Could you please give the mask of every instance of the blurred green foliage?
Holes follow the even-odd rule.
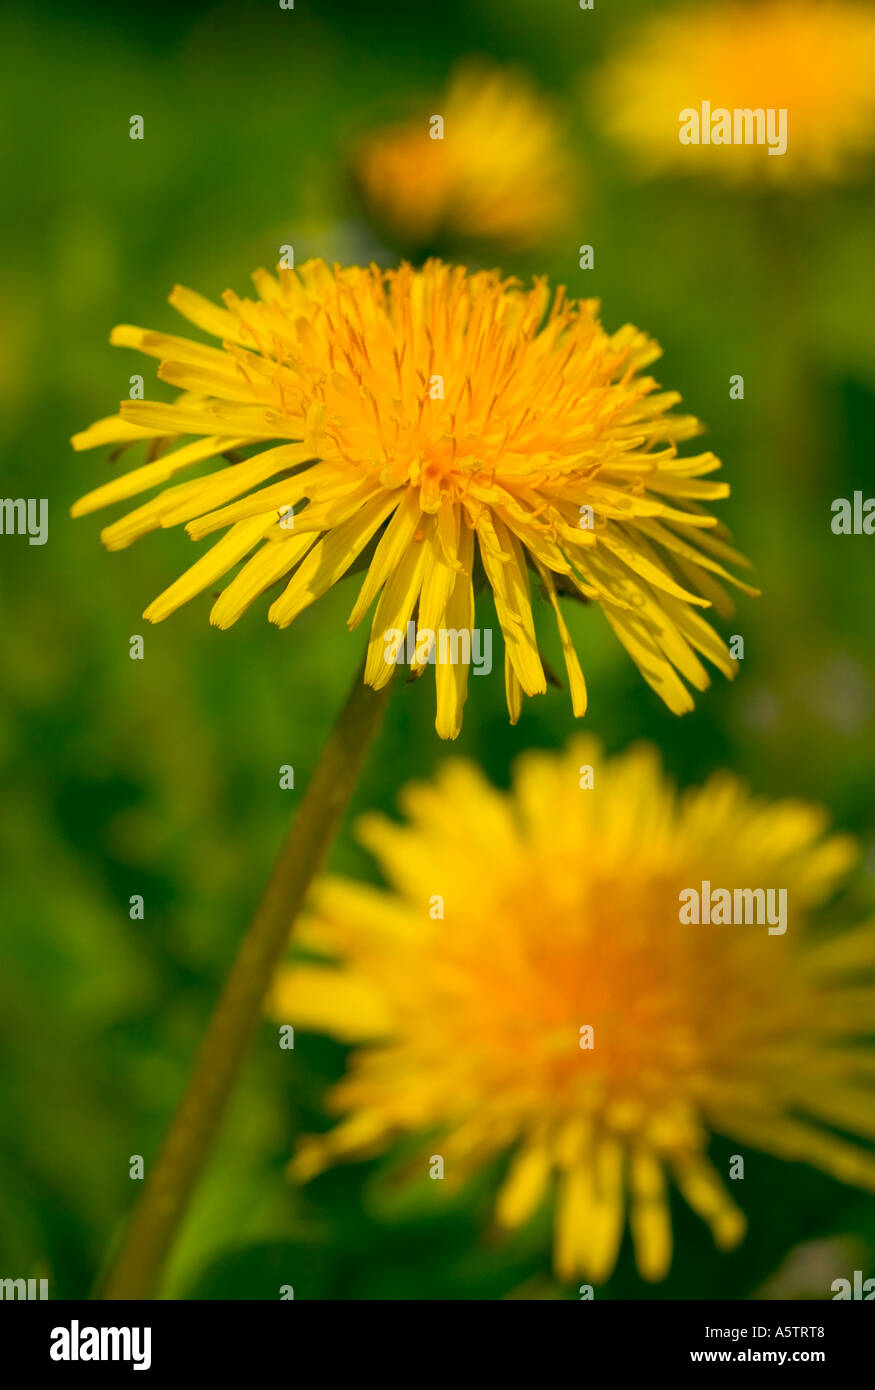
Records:
[[[221,981],[300,792],[279,791],[278,767],[292,762],[300,790],[359,660],[363,637],[345,630],[355,581],[348,581],[280,634],[258,604],[230,634],[207,626],[208,594],[153,629],[138,614],[193,556],[184,532],[157,533],[119,556],[103,552],[95,518],[70,522],[68,504],[108,475],[107,450],[74,456],[69,434],[115,409],[133,371],[151,369],[106,342],[111,325],[126,321],[177,332],[165,295],[177,280],[214,298],[293,242],[297,255],[356,260],[376,250],[348,200],[343,160],[351,138],[438,92],[455,58],[473,51],[524,64],[561,106],[587,178],[576,219],[554,248],[502,268],[525,276],[542,271],[577,295],[601,297],[607,327],[633,320],[664,344],[659,374],[705,422],[734,491],[721,512],[756,563],[762,599],[743,600],[731,630],[745,636],[745,660],[734,687],[719,680],[683,721],[673,718],[646,687],[596,612],[571,615],[592,695],[587,724],[612,749],[649,737],[681,783],[730,764],[766,795],[797,794],[828,802],[838,824],[859,834],[869,859],[851,889],[850,912],[871,900],[873,733],[871,538],[831,535],[829,502],[865,486],[872,446],[875,343],[866,239],[873,208],[872,186],[771,202],[688,182],[635,185],[587,107],[588,73],[654,0],[580,10],[569,0],[446,0],[439,6],[343,3],[118,7],[107,0],[75,7],[50,3],[0,20],[5,68],[0,143],[9,208],[1,264],[4,493],[50,499],[49,544],[0,541],[4,771],[0,1117],[0,1273],[50,1277],[52,1295],[85,1297],[133,1199],[129,1155],[153,1156]],[[282,1173],[296,1133],[324,1125],[323,1090],[343,1070],[343,1048],[304,1034],[287,1054],[266,1025],[170,1269],[170,1296],[274,1299],[285,1282],[302,1298],[573,1298],[550,1278],[548,1217],[506,1242],[489,1225],[494,1173],[449,1199],[427,1180],[405,1190],[390,1163],[349,1166],[295,1192]],[[733,1256],[715,1254],[704,1227],[678,1204],[672,1276],[653,1291],[638,1281],[627,1247],[604,1297],[742,1297],[756,1290],[800,1240],[856,1231],[875,1246],[875,1222],[865,1198],[809,1169],[757,1157],[743,1186],[751,1233]],[[564,691],[527,702],[518,728],[508,727],[501,676],[473,684],[458,748],[504,785],[514,756],[528,746],[560,747],[574,724]],[[427,774],[451,751],[435,737],[433,679],[398,691],[353,808],[390,807],[401,782]],[[333,868],[370,877],[374,871],[346,826],[332,856]],[[595,271],[577,269],[580,243],[596,247]],[[745,375],[746,401],[729,401],[729,375]],[[145,921],[128,920],[130,894],[145,895]],[[131,634],[145,635],[145,661],[127,659]],[[146,139],[127,138],[132,113],[145,116]]]

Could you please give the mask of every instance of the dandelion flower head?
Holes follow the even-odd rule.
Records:
[[[711,607],[724,616],[733,611],[724,583],[740,585],[726,565],[745,565],[706,504],[727,495],[728,484],[710,478],[720,461],[708,452],[679,457],[678,445],[701,431],[696,418],[674,412],[680,395],[660,389],[648,370],[660,347],[630,324],[610,334],[601,325],[597,300],[571,301],[539,279],[529,289],[499,274],[430,262],[422,269],[335,268],[314,260],[297,269],[255,273],[256,299],[225,293],[224,308],[177,286],[170,301],[190,322],[220,341],[220,347],[122,324],[111,340],[159,359],[158,377],[185,393],[173,403],[135,399],[73,438],[76,449],[145,442],[148,460],[78,500],[75,516],[151,491],[152,495],[101,532],[109,549],[123,548],[155,528],[183,525],[196,542],[220,532],[222,537],[144,611],[156,623],[236,570],[212,606],[210,621],[226,629],[269,588],[285,583],[267,611],[271,621],[284,628],[351,570],[362,576],[348,625],[355,628],[374,607],[364,680],[380,689],[395,670],[387,634],[408,630],[472,634],[476,585],[489,584],[504,641],[507,704],[515,723],[523,697],[547,689],[535,628],[532,583],[556,616],[575,714],[587,708],[584,679],[559,599],[564,593],[599,607],[651,686],[677,714],[693,707],[687,683],[702,691],[710,681],[700,655],[731,678],[736,664],[703,613]],[[443,738],[458,735],[468,684],[469,665],[462,660],[436,663],[437,729]]]
[[[824,812],[803,802],[757,800],[732,776],[720,773],[688,793],[677,794],[647,746],[607,760],[594,741],[580,738],[562,754],[532,752],[518,760],[511,792],[498,792],[465,761],[447,761],[434,784],[407,787],[402,824],[374,815],[361,823],[360,839],[377,858],[386,889],[337,878],[324,879],[299,939],[310,955],[282,968],[270,1004],[277,1019],[353,1044],[346,1075],[328,1096],[336,1127],[301,1141],[291,1171],[305,1181],[339,1160],[379,1154],[398,1138],[422,1137],[423,1156],[441,1153],[447,1183],[461,1182],[488,1163],[505,1165],[496,1208],[499,1225],[519,1228],[546,1202],[554,1204],[554,1264],[560,1279],[607,1280],[628,1222],[639,1272],[649,1281],[664,1278],[672,1258],[670,1187],[707,1223],[721,1251],[738,1244],[746,1221],[708,1152],[712,1134],[725,1137],[743,1155],[756,1151],[810,1164],[846,1183],[875,1191],[875,1057],[865,1045],[875,1009],[875,924],[866,923],[827,934],[812,928],[811,915],[840,885],[856,853],[848,837],[828,834]],[[730,890],[773,885],[787,889],[786,932],[778,935],[752,920],[727,926],[680,921],[681,892],[706,881]]]
[[[875,147],[875,11],[853,0],[755,0],[751,3],[717,2],[662,13],[644,24],[634,39],[609,60],[597,84],[597,108],[607,130],[626,150],[640,171],[651,176],[666,173],[710,174],[728,183],[805,188],[854,176]],[[785,153],[770,155],[764,144],[747,142],[682,144],[679,139],[679,115],[685,109],[700,112],[705,101],[712,111],[786,111],[787,140]]]
[[[469,59],[456,68],[442,97],[436,98],[433,111],[366,136],[355,145],[351,159],[351,174],[365,208],[388,242],[408,254],[483,245],[509,253],[527,250],[548,240],[568,220],[578,182],[578,170],[566,151],[559,121],[547,99],[540,95],[521,71],[502,68],[483,59]]]

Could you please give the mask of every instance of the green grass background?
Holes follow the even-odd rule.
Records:
[[[875,373],[871,263],[872,185],[770,201],[689,181],[636,185],[621,157],[603,144],[587,98],[592,67],[656,5],[642,0],[581,11],[572,0],[448,0],[428,6],[298,0],[293,13],[270,3],[125,6],[42,4],[1,19],[0,157],[10,212],[2,229],[0,366],[4,495],[50,499],[49,543],[0,538],[2,644],[2,976],[0,990],[0,1275],[50,1277],[52,1297],[85,1297],[136,1193],[128,1157],[153,1157],[236,943],[360,656],[363,638],[344,626],[356,581],[347,581],[282,634],[267,623],[262,601],[228,634],[208,627],[209,594],[153,629],[139,613],[195,556],[184,532],[158,533],[113,556],[98,544],[99,517],[70,522],[69,503],[109,475],[105,450],[74,456],[69,434],[115,409],[136,370],[157,395],[152,364],[107,344],[117,321],[181,332],[165,296],[177,280],[215,298],[292,242],[297,258],[360,259],[376,244],[348,200],[343,163],[352,137],[431,98],[456,58],[473,51],[524,64],[560,105],[587,178],[574,216],[551,250],[502,264],[509,273],[545,272],[575,295],[600,296],[609,329],[631,319],[665,346],[658,374],[708,426],[734,495],[721,509],[742,549],[755,558],[762,599],[744,600],[728,629],[745,637],[745,660],[734,686],[720,679],[683,721],[664,711],[595,612],[573,618],[592,698],[586,724],[612,751],[642,737],[656,741],[672,774],[684,784],[731,765],[764,794],[815,797],[863,841],[864,863],[849,892],[849,913],[871,905],[873,861],[873,538],[831,535],[830,501],[870,487]],[[347,1166],[296,1192],[282,1174],[296,1133],[325,1123],[320,1098],[343,1064],[343,1048],[303,1033],[289,1054],[265,1025],[171,1266],[165,1292],[185,1298],[273,1298],[289,1282],[299,1298],[574,1298],[550,1277],[548,1216],[509,1241],[491,1230],[492,1172],[454,1198],[426,1179],[404,1191],[389,1162]],[[637,1280],[628,1244],[602,1297],[725,1298],[754,1294],[800,1241],[856,1233],[871,1256],[875,1224],[867,1199],[807,1167],[749,1161],[742,1199],[752,1230],[736,1254],[717,1255],[703,1225],[676,1204],[676,1256],[669,1280],[653,1289]],[[474,682],[457,751],[478,760],[500,785],[523,748],[560,747],[574,726],[566,693],[551,690],[508,727],[501,676]],[[401,782],[430,773],[451,750],[436,738],[431,676],[397,693],[353,807],[390,809]],[[373,874],[347,823],[331,857],[336,870]],[[579,243],[595,245],[595,270],[578,270]],[[729,375],[745,375],[745,402],[729,401]],[[128,920],[130,894],[145,895],[145,921]],[[278,789],[282,763],[296,767],[296,792]],[[128,660],[129,637],[145,636],[145,661]],[[145,116],[145,141],[127,137],[133,113]],[[495,621],[482,599],[480,625]]]

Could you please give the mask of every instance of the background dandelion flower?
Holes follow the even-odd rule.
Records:
[[[536,91],[524,73],[479,59],[469,59],[458,66],[442,96],[435,98],[433,111],[361,139],[351,154],[351,175],[369,217],[393,246],[414,257],[423,252],[449,251],[479,243],[510,252],[526,250],[548,240],[568,220],[578,179],[578,169],[564,148],[560,124],[549,102]],[[443,120],[442,138],[432,138],[430,120],[432,114]]]
[[[529,291],[497,274],[430,262],[422,270],[332,269],[316,260],[296,271],[256,272],[257,302],[226,292],[224,309],[187,290],[175,288],[170,302],[193,323],[222,340],[221,349],[125,325],[113,330],[112,341],[160,358],[159,377],[190,394],[174,404],[132,400],[73,439],[76,448],[160,439],[161,455],[82,498],[72,509],[77,516],[158,486],[163,490],[101,532],[107,547],[120,548],[156,528],[184,524],[194,540],[223,530],[224,536],[147,608],[143,616],[157,623],[246,560],[212,607],[211,623],[226,629],[272,584],[289,581],[269,609],[270,620],[284,628],[352,568],[366,570],[348,625],[356,628],[376,600],[364,680],[380,690],[395,670],[389,638],[415,618],[424,631],[473,631],[475,543],[504,637],[507,704],[515,723],[523,696],[545,691],[546,678],[535,634],[529,569],[555,612],[576,715],[586,709],[585,681],[559,603],[560,591],[597,603],[649,683],[676,714],[693,707],[684,679],[701,691],[710,681],[698,652],[731,678],[736,663],[701,611],[732,612],[720,579],[736,583],[723,562],[744,564],[704,505],[728,494],[728,485],[708,478],[720,465],[711,452],[679,458],[676,445],[701,431],[696,418],[672,413],[679,394],[661,390],[645,370],[660,354],[659,347],[630,324],[609,335],[599,322],[597,301],[570,301],[538,279]],[[469,667],[461,661],[436,663],[437,732],[452,739],[460,731]],[[247,445],[252,456],[167,488],[175,476]],[[168,452],[167,437],[197,436]]]
[[[598,112],[608,132],[626,147],[635,163],[647,174],[708,172],[727,181],[801,186],[848,177],[875,146],[875,14],[870,7],[843,0],[815,0],[801,5],[792,0],[755,0],[751,4],[719,3],[684,8],[646,22],[631,42],[609,61],[596,85]],[[688,107],[699,111],[704,100],[714,109],[787,109],[788,142],[785,154],[770,157],[762,144],[680,144],[679,113]]]
[[[378,860],[388,891],[334,878],[324,881],[300,941],[324,960],[294,963],[279,975],[271,1001],[276,1018],[359,1045],[328,1103],[343,1117],[335,1129],[301,1142],[291,1170],[305,1180],[339,1159],[381,1152],[397,1135],[427,1135],[427,1152],[443,1154],[448,1180],[463,1178],[500,1154],[510,1159],[496,1207],[500,1224],[518,1228],[555,1191],[555,1268],[560,1279],[609,1277],[627,1220],[641,1276],[659,1281],[671,1263],[670,1181],[709,1226],[720,1249],[739,1243],[746,1221],[707,1155],[711,1132],[778,1157],[812,1164],[842,1181],[875,1191],[875,1153],[849,1136],[875,1137],[875,1058],[862,1044],[875,1012],[875,927],[870,923],[826,937],[810,934],[808,917],[837,887],[856,853],[848,837],[826,836],[824,812],[805,803],[757,801],[728,773],[678,797],[648,746],[607,761],[590,739],[577,739],[563,754],[531,753],[518,760],[511,794],[497,792],[466,762],[445,763],[436,783],[406,788],[404,825],[373,816],[361,823],[361,839]],[[786,886],[789,905],[787,934],[770,935],[765,925],[695,926],[679,922],[679,892],[704,880],[729,887]],[[444,898],[443,919],[431,921],[429,893]],[[580,790],[579,769],[594,768],[594,788]],[[580,1047],[580,1030],[593,1028],[593,1048]]]

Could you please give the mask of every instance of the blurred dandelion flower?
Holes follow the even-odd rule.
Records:
[[[658,17],[646,24],[628,47],[609,61],[597,86],[597,108],[608,133],[622,143],[645,174],[670,172],[711,173],[727,181],[801,186],[850,176],[875,145],[875,12],[850,0],[813,0],[802,5],[793,0],[755,0],[751,4],[723,3],[689,7]],[[788,143],[785,154],[771,158],[761,143],[679,143],[679,114],[688,107],[700,112],[703,102],[728,111],[787,110]]]
[[[481,243],[510,252],[526,250],[548,240],[570,216],[578,171],[563,145],[560,125],[549,103],[541,97],[521,71],[500,68],[484,60],[468,59],[456,69],[443,96],[435,101],[434,114],[443,120],[442,138],[433,138],[429,114],[360,139],[351,154],[351,176],[370,219],[393,246],[416,259],[422,253],[446,252]]]
[[[576,739],[563,754],[527,753],[516,765],[512,792],[500,794],[463,760],[445,763],[435,785],[412,785],[403,793],[404,825],[374,815],[361,822],[360,839],[376,856],[389,891],[329,877],[320,886],[299,940],[320,959],[288,965],[278,976],[269,1005],[277,1019],[358,1045],[328,1104],[343,1120],[326,1134],[302,1140],[291,1174],[305,1181],[337,1160],[378,1153],[396,1136],[426,1134],[427,1153],[442,1153],[448,1180],[461,1180],[502,1154],[510,1161],[497,1201],[498,1222],[519,1228],[555,1189],[554,1258],[558,1277],[605,1281],[613,1269],[627,1219],[641,1276],[659,1281],[671,1264],[670,1180],[711,1229],[718,1248],[731,1249],[744,1235],[745,1221],[706,1154],[711,1133],[784,1159],[807,1162],[845,1182],[875,1191],[875,1155],[847,1136],[875,1137],[875,1057],[862,1044],[875,1016],[875,926],[870,923],[828,937],[810,934],[810,911],[833,894],[856,854],[848,837],[825,836],[826,815],[807,803],[757,801],[728,773],[678,797],[647,746],[605,762],[593,740]],[[679,890],[706,878],[731,885],[780,883],[788,888],[791,921],[784,937],[754,925],[692,926],[679,923]],[[433,922],[429,894],[444,897],[444,917]],[[594,768],[594,785],[581,791],[579,770]],[[592,1027],[592,1049],[580,1045],[583,1027]]]
[[[366,573],[348,622],[354,629],[376,600],[365,673],[366,684],[381,690],[395,669],[386,642],[418,615],[419,630],[472,633],[474,620],[475,539],[504,637],[507,698],[511,719],[519,717],[522,694],[543,693],[547,683],[534,629],[529,566],[556,615],[576,715],[587,707],[584,680],[557,595],[563,591],[598,603],[651,686],[676,714],[693,707],[681,675],[700,691],[710,682],[698,652],[731,678],[735,662],[700,610],[732,611],[719,579],[734,581],[722,562],[744,564],[703,504],[728,495],[728,485],[706,479],[720,464],[710,452],[679,459],[676,446],[702,429],[695,418],[671,413],[679,394],[662,391],[644,370],[661,352],[656,344],[629,324],[610,336],[599,324],[597,301],[570,302],[539,279],[529,291],[498,275],[429,262],[422,271],[330,268],[315,260],[295,272],[255,273],[258,302],[225,293],[225,309],[179,287],[170,300],[194,324],[222,340],[221,349],[125,325],[113,330],[112,341],[160,358],[159,378],[190,393],[172,405],[137,399],[73,438],[76,448],[159,439],[159,457],[80,498],[72,512],[79,516],[158,485],[163,490],[101,532],[108,548],[121,548],[153,529],[184,524],[194,540],[224,530],[223,537],[146,609],[145,618],[158,622],[246,560],[212,607],[211,623],[226,629],[270,586],[291,575],[267,616],[284,628],[356,565]],[[453,739],[460,730],[469,672],[464,660],[436,664],[438,733]],[[255,446],[253,456],[164,489],[175,475],[243,446]],[[168,452],[168,437],[200,436]],[[413,670],[425,669],[417,649]]]

